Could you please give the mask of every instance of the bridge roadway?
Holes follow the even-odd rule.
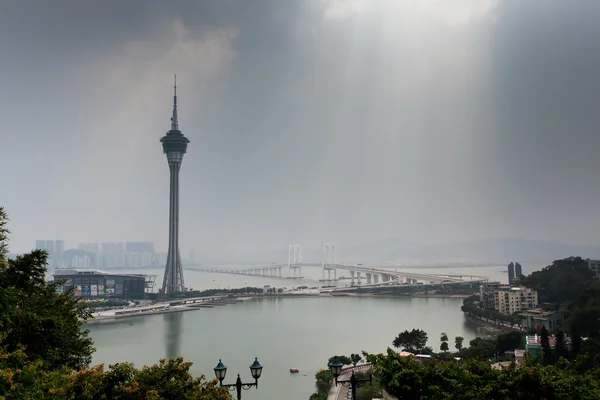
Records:
[[[237,275],[262,276],[273,278],[288,279],[302,279],[301,272],[302,267],[318,267],[323,269],[323,275],[328,271],[342,270],[350,272],[352,281],[356,279],[361,282],[361,275],[364,274],[368,285],[372,285],[372,277],[376,286],[379,282],[379,277],[383,279],[383,284],[388,284],[392,281],[405,281],[408,283],[416,283],[418,280],[426,283],[445,283],[476,282],[486,281],[490,278],[481,276],[462,274],[427,274],[392,270],[394,267],[368,267],[360,265],[328,264],[312,263],[299,263],[295,264],[272,264],[267,266],[255,267],[240,269],[214,268],[188,268],[186,269],[207,272],[233,274]],[[289,266],[290,272],[288,277],[283,276],[282,269]],[[293,270],[298,270],[298,277]],[[396,267],[397,268],[408,268],[406,267]]]

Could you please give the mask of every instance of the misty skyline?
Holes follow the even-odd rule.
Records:
[[[501,237],[525,237],[583,245],[599,245],[600,151],[600,2],[489,0],[372,0],[140,1],[54,1],[51,8],[30,0],[7,0],[0,5],[0,46],[4,55],[0,68],[4,90],[0,102],[3,125],[0,164],[4,172],[0,201],[10,215],[11,253],[32,250],[36,239],[62,239],[75,248],[79,242],[154,241],[158,251],[166,251],[168,230],[169,171],[159,140],[170,127],[173,75],[177,74],[180,129],[191,142],[180,173],[180,242],[183,255],[193,248],[198,259],[284,249],[291,243],[301,243],[304,248],[316,248],[323,241],[349,246],[390,238],[426,244],[451,243]]]

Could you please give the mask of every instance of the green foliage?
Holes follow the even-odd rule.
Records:
[[[600,331],[600,282],[596,281],[588,282],[588,287],[580,293],[580,294],[573,302],[569,304],[567,309],[570,314],[567,320],[567,325],[571,331],[577,331],[587,336],[594,332]]]
[[[423,349],[426,345],[428,338],[427,333],[422,330],[418,329],[414,329],[411,331],[406,330],[400,333],[393,341],[393,346],[397,348],[401,348],[405,351],[412,352],[417,352]]]
[[[460,336],[456,336],[458,337],[455,337],[455,348],[460,352],[463,347],[464,338]]]
[[[498,353],[499,353],[498,348],[497,340],[493,339],[478,337],[470,341],[468,348],[463,348],[461,352],[459,353],[462,358],[473,358],[486,359],[484,360],[495,358]]]
[[[354,354],[354,353],[350,355],[350,359],[352,363],[352,365],[356,366],[358,362],[359,362],[363,359],[362,358],[359,354]]]
[[[440,348],[443,352],[447,352],[449,350],[448,339],[449,341],[447,334],[443,332],[442,331],[440,339],[441,343]]]
[[[510,332],[499,334],[496,339],[499,353],[503,353],[506,351],[517,349],[520,349],[524,347],[524,336],[522,332],[516,331],[510,331]]]
[[[150,399],[223,400],[232,398],[226,388],[219,387],[216,381],[207,382],[203,377],[195,378],[188,372],[192,364],[180,358],[167,361],[163,360],[157,365],[136,369],[132,364],[126,363],[111,365],[106,372],[102,365],[75,372],[67,366],[49,370],[41,361],[28,363],[21,369],[12,369],[7,367],[6,359],[12,357],[25,357],[24,353],[18,351],[14,354],[0,353],[0,392],[5,400],[38,399],[99,399],[142,400]]]
[[[331,363],[336,359],[344,365],[352,365],[353,362],[352,362],[351,358],[348,357],[344,355],[335,355],[331,357],[330,357],[328,361],[328,364]]]
[[[587,267],[587,261],[579,257],[571,257],[561,260],[557,260],[542,270],[534,272],[520,281],[521,285],[538,290],[539,302],[557,303],[561,304],[570,301],[574,300],[581,294],[592,279],[595,274]]]
[[[565,340],[565,336],[563,331],[559,330],[556,335],[556,342],[555,351],[556,359],[560,359],[562,357],[567,358],[568,356],[568,352]]]
[[[401,399],[503,400],[538,399],[566,399],[590,400],[600,398],[600,385],[597,371],[591,371],[582,374],[575,370],[567,363],[555,366],[541,367],[533,360],[529,360],[519,367],[513,365],[500,370],[492,369],[489,363],[476,360],[466,360],[459,362],[440,362],[423,364],[415,361],[410,357],[401,357],[389,348],[387,354],[369,355],[366,359],[374,364],[374,375],[387,392]]]
[[[81,330],[83,322],[90,315],[86,307],[77,303],[71,293],[58,293],[57,288],[58,284],[50,284],[45,281],[47,253],[41,250],[36,250],[8,261],[5,267],[0,270],[0,286],[15,294],[14,301],[0,316],[0,326],[8,327],[7,335],[0,343],[10,352],[17,350],[20,346],[24,346],[27,357],[30,361],[44,360],[44,365],[50,369],[65,366],[78,369],[86,368],[90,364],[93,347],[87,330]]]
[[[328,369],[318,370],[315,376],[316,380],[315,386],[317,391],[314,393],[318,396],[324,396],[326,399],[331,386],[331,382],[334,378],[332,373]]]

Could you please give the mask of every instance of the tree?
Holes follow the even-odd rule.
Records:
[[[341,356],[335,355],[331,357],[330,357],[328,361],[328,364],[331,363],[336,359],[344,365],[350,365],[354,362],[350,358],[344,355],[339,355]]]
[[[506,351],[513,350],[518,348],[522,348],[524,344],[523,340],[524,340],[522,332],[516,331],[509,331],[511,332],[504,333],[497,336],[498,349],[499,353],[503,353]]]
[[[570,315],[565,324],[572,330],[575,330],[586,336],[588,336],[600,330],[600,282],[596,280],[588,283],[588,287],[580,293],[578,297],[572,302],[567,307],[570,313]]]
[[[449,340],[447,334],[443,332],[442,331],[440,339],[441,343],[440,348],[443,352],[447,352],[449,350],[448,341]]]
[[[455,337],[455,347],[459,352],[462,350],[463,346],[464,338],[460,336],[456,336],[458,337]]]
[[[534,272],[520,281],[521,284],[527,287],[537,289],[540,302],[559,303],[563,303],[574,300],[578,297],[589,284],[593,280],[594,274],[587,266],[587,262],[580,257],[571,257],[561,260],[556,260],[550,265],[539,271]]]
[[[393,346],[397,348],[401,348],[405,351],[414,352],[421,350],[425,347],[428,339],[427,333],[422,330],[418,329],[414,329],[411,331],[406,330],[400,333],[393,341]]]
[[[388,393],[402,399],[451,399],[486,400],[567,399],[590,400],[600,398],[600,382],[597,371],[578,372],[568,363],[556,366],[540,367],[535,360],[528,359],[520,366],[513,365],[499,370],[493,369],[489,363],[477,360],[464,360],[459,363],[453,362],[439,362],[423,364],[414,360],[410,357],[401,357],[389,348],[386,354],[368,355],[366,359],[374,364],[374,377]]]
[[[7,335],[0,344],[6,346],[9,352],[17,350],[21,346],[25,346],[25,352],[30,360],[44,360],[44,365],[49,368],[64,366],[79,369],[87,367],[91,361],[91,355],[94,350],[87,330],[82,330],[83,323],[90,315],[89,311],[83,303],[78,303],[70,291],[63,293],[58,292],[58,283],[47,283],[45,279],[47,254],[44,250],[35,250],[30,253],[9,260],[4,268],[0,270],[0,287],[8,288],[18,295],[16,303],[0,315],[0,326],[9,326]]]
[[[552,353],[549,340],[549,333],[545,326],[542,326],[541,333],[540,331],[541,339],[541,345],[543,352],[542,360],[544,365],[550,365],[552,362]]]
[[[571,336],[571,358],[574,358],[573,359],[580,353],[582,341],[582,338],[580,334],[577,330],[573,330]]]
[[[463,348],[460,353],[461,357],[466,358],[471,358],[490,359],[495,357],[498,352],[498,347],[497,340],[485,338],[477,337],[469,342],[469,348]]]
[[[565,336],[563,331],[559,330],[556,335],[556,343],[555,347],[556,359],[560,359],[562,357],[566,358],[568,355],[568,353],[565,341]]]
[[[354,353],[350,355],[350,359],[352,363],[353,366],[356,366],[362,359],[361,355],[355,354]]]
[[[333,375],[329,369],[322,369],[317,372],[315,376],[316,382],[315,384],[316,388],[316,395],[319,395],[327,397],[331,386],[331,381],[334,379]]]
[[[231,398],[227,389],[219,386],[215,380],[207,382],[203,376],[195,378],[188,372],[192,364],[178,358],[167,361],[162,359],[159,364],[138,369],[129,363],[122,363],[109,366],[107,372],[101,365],[75,373],[68,367],[49,369],[40,361],[25,364],[22,369],[16,370],[4,367],[0,362],[0,391],[6,400],[34,399],[116,399],[139,400],[153,399],[214,400],[226,400]],[[24,353],[18,351],[12,354],[0,354],[0,356],[8,357],[27,358]]]

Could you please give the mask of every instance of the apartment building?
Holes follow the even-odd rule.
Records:
[[[494,292],[494,298],[495,308],[498,312],[506,314],[512,314],[535,308],[538,306],[538,295],[536,290],[523,287],[515,287],[503,286],[498,288]]]

